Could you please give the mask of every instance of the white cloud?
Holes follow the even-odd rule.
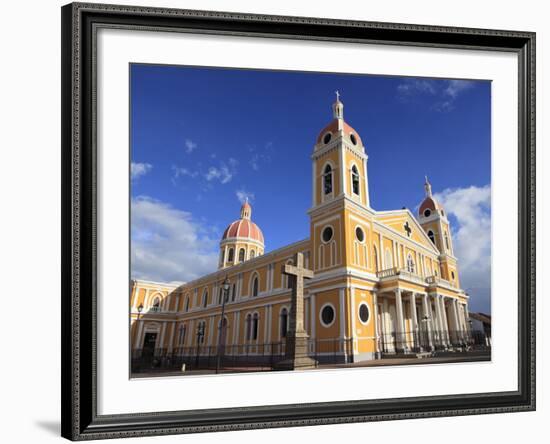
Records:
[[[145,175],[152,169],[152,165],[148,163],[141,163],[131,162],[131,168],[130,170],[131,180],[136,180],[140,177]]]
[[[454,99],[455,98],[464,91],[473,87],[473,82],[465,80],[449,80],[447,88],[443,92]]]
[[[236,172],[236,168],[238,164],[237,160],[233,158],[229,158],[228,164],[221,162],[218,167],[214,166],[209,167],[205,175],[204,173],[204,178],[208,181],[218,180],[221,184],[225,184],[231,181],[233,177]]]
[[[179,167],[173,164],[172,169],[174,172],[174,178],[178,178],[182,176],[188,176],[194,178],[198,176],[198,171],[194,171],[184,167]]]
[[[439,81],[427,79],[406,79],[397,86],[398,97],[405,101],[409,101],[418,96],[433,96],[434,102],[431,109],[442,112],[448,112],[454,109],[455,100],[465,91],[473,87],[475,83],[468,80],[447,80]]]
[[[430,80],[424,79],[406,79],[403,83],[399,84],[397,88],[399,93],[403,95],[411,95],[421,93],[436,94],[436,89],[435,82]]]
[[[133,278],[167,282],[183,282],[192,280],[216,270],[218,254],[218,239],[211,238],[214,230],[205,227],[195,220],[190,213],[179,210],[166,203],[144,196],[140,196],[131,200],[131,233],[132,243],[131,248],[132,274]]]
[[[186,139],[185,142],[186,152],[188,153],[192,153],[198,146],[198,144],[189,139]]]
[[[435,194],[435,198],[443,205],[448,214],[454,216],[457,222],[453,228],[452,236],[455,256],[459,259],[459,274],[462,287],[471,295],[470,304],[473,311],[488,310],[490,306],[491,272],[491,192],[490,185],[482,187],[471,186],[467,188],[447,189],[440,193]]]
[[[255,194],[252,192],[246,191],[245,189],[241,189],[236,191],[236,195],[241,204],[242,204],[247,200],[252,202],[255,198]]]

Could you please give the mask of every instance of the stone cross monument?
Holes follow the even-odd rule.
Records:
[[[294,255],[293,264],[285,264],[282,271],[289,276],[292,290],[290,315],[288,331],[286,337],[286,342],[285,359],[275,365],[275,368],[281,370],[287,370],[315,368],[318,362],[308,356],[308,335],[304,327],[304,279],[308,279],[313,278],[313,271],[304,268],[303,254],[299,252]]]

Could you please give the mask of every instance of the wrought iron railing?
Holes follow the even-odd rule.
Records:
[[[212,370],[216,368],[218,353],[220,351],[221,359],[220,366],[223,371],[265,371],[272,370],[276,363],[285,359],[286,343],[284,341],[269,343],[253,343],[233,345],[226,345],[222,347],[201,345],[199,346],[177,347],[169,351],[165,348],[149,349],[133,349],[131,359],[132,373],[143,373],[173,371],[180,371],[185,364],[185,370]],[[353,352],[353,344],[351,339],[308,339],[308,355],[322,364],[350,363]]]
[[[441,278],[437,276],[429,276],[425,278],[414,272],[404,269],[396,267],[385,269],[377,272],[376,274],[378,278],[382,279],[387,278],[398,276],[401,278],[407,279],[418,283],[430,285],[439,285],[445,287],[456,288],[455,284],[447,280]]]
[[[422,330],[403,332],[395,332],[380,335],[379,344],[380,351],[385,355],[413,352],[415,353],[426,352],[436,352],[450,349],[464,351],[490,351],[491,347],[490,339],[483,331],[476,331],[432,330],[430,331],[423,329]]]

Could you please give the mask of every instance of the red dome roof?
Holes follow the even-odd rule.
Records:
[[[440,210],[443,208],[442,207],[437,200],[430,196],[427,196],[421,204],[419,210],[419,215],[423,215],[425,210],[428,209],[432,211]]]
[[[222,237],[222,241],[226,239],[235,237],[246,238],[259,242],[262,244],[264,243],[264,239],[263,234],[259,227],[255,223],[248,219],[239,219],[230,224],[226,229]]]
[[[322,129],[317,138],[316,144],[320,144],[325,134],[329,132],[333,134],[338,131],[338,119],[333,119],[326,127]],[[362,142],[360,137],[358,133],[348,124],[343,120],[343,133],[349,137],[352,133],[356,137],[358,146],[362,146]]]

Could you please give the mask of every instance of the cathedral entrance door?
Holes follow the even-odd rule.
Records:
[[[155,349],[157,335],[156,331],[155,333],[154,333],[149,332],[145,333],[144,341],[142,351],[142,357],[146,359],[150,359],[153,358]]]

